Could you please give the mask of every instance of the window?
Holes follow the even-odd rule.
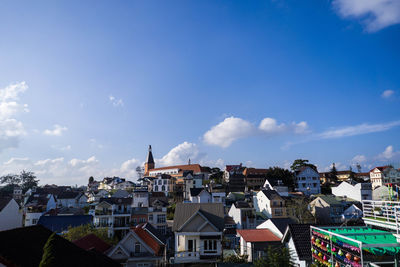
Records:
[[[157,223],[165,223],[166,222],[166,218],[165,214],[159,214],[157,217]]]
[[[188,251],[191,252],[195,251],[194,248],[194,241],[196,240],[188,240]]]
[[[203,241],[204,251],[206,253],[216,253],[217,251],[217,240],[205,240]]]
[[[140,253],[141,249],[141,246],[139,242],[136,242],[135,245],[135,253]]]
[[[32,219],[32,224],[35,225],[37,224],[38,220],[39,219]]]
[[[166,234],[166,226],[164,225],[160,226],[157,226],[157,230],[163,234]]]
[[[156,184],[154,192],[155,190],[157,192],[158,190],[158,186]]]
[[[148,216],[150,222],[154,221],[153,220],[153,215],[152,214]]]
[[[317,184],[315,183],[313,183],[313,187],[317,187]]]
[[[165,186],[163,184],[162,187],[161,191],[165,191]]]

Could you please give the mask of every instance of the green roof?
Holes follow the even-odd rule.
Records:
[[[324,227],[323,230],[325,231],[319,231],[315,229],[315,231],[325,234],[329,232],[341,235],[342,237],[338,236],[332,236],[332,241],[335,242],[338,240],[344,243],[349,244],[353,246],[359,247],[358,241],[362,243],[362,249],[376,255],[381,255],[385,254],[394,255],[400,252],[400,247],[397,247],[398,244],[397,239],[391,232],[384,231],[371,228],[362,227],[358,228],[330,228]],[[370,245],[377,245],[376,247],[367,247]],[[343,237],[346,237],[352,239],[352,241]],[[394,246],[386,246],[392,244]],[[386,245],[381,247],[379,245]]]

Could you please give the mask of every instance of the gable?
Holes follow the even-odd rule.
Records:
[[[197,232],[199,227],[200,227],[207,221],[203,218],[197,213],[192,219],[188,221],[186,225],[180,230],[183,232]]]
[[[127,253],[124,249],[119,246],[117,246],[117,247],[109,256],[110,258],[115,259],[124,259],[128,257],[129,257],[129,253],[128,255]]]
[[[199,231],[202,232],[216,232],[215,228],[211,225],[208,223]]]

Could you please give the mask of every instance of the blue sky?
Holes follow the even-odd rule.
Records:
[[[400,5],[399,1],[323,0],[299,1],[259,1],[94,1],[1,1],[0,9],[0,174],[18,172],[23,169],[35,171],[42,183],[84,184],[91,174],[98,179],[109,174],[135,179],[135,167],[144,163],[148,144],[152,144],[157,166],[186,163],[189,158],[204,165],[217,166],[240,163],[255,167],[288,166],[295,158],[307,158],[323,171],[334,161],[340,170],[360,162],[366,171],[372,166],[400,162],[400,67]]]

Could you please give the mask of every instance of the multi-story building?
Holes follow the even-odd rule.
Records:
[[[99,203],[95,207],[94,212],[92,212],[93,218],[94,226],[98,228],[107,228],[109,236],[117,236],[121,238],[126,235],[130,228],[131,210],[132,198],[114,198],[102,198]]]
[[[373,188],[380,186],[391,184],[400,184],[400,170],[396,169],[391,166],[379,166],[381,167],[376,167],[371,170],[370,171],[370,179]]]
[[[168,203],[166,203],[163,201],[156,199],[156,200],[151,203],[150,202],[150,207],[148,209],[148,223],[149,223],[155,228],[163,234],[167,234],[167,227],[168,227],[166,219],[167,213],[167,207]]]
[[[133,196],[132,207],[149,207],[149,195],[148,188],[146,187],[138,187],[136,188],[135,188],[132,194]]]
[[[286,207],[285,205],[285,201],[275,190],[271,190],[263,189],[256,194],[253,198],[254,207],[257,212],[261,212],[265,214],[269,218],[283,218],[287,217]]]
[[[308,166],[304,166],[295,171],[296,186],[296,190],[302,192],[306,195],[316,194],[320,194],[321,192],[320,181],[320,174],[312,168]]]
[[[25,203],[24,206],[24,226],[29,226],[36,225],[39,220],[40,217],[46,212],[57,207],[57,203],[55,197],[51,194],[40,194],[36,192],[33,192],[28,198]]]
[[[237,229],[253,229],[257,227],[256,213],[255,208],[251,207],[249,203],[244,201],[238,201],[233,204],[232,205],[228,213],[229,216],[232,217],[235,222],[237,226]]]
[[[158,174],[152,181],[152,191],[155,192],[163,192],[167,197],[174,189],[174,184],[173,177],[167,174]]]
[[[246,186],[247,190],[259,190],[264,185],[266,178],[266,174],[268,170],[268,169],[253,168],[249,168],[245,167],[243,171],[243,174],[245,177]]]

